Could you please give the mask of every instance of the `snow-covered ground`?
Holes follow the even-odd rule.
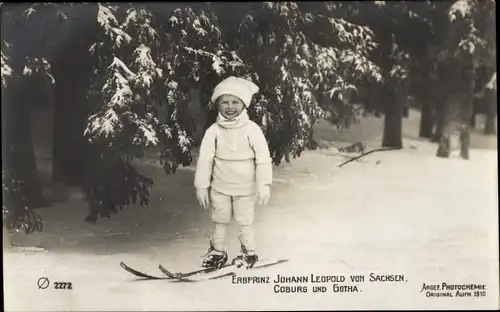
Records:
[[[454,155],[449,159],[436,158],[436,145],[415,138],[417,118],[413,110],[409,119],[405,119],[405,150],[374,153],[338,169],[338,165],[346,159],[336,153],[335,147],[361,139],[373,148],[379,146],[382,120],[368,119],[343,134],[333,133],[324,122],[318,126],[321,149],[304,153],[301,157],[275,169],[271,202],[266,206],[257,208],[255,227],[261,257],[290,259],[288,263],[251,272],[240,272],[245,276],[270,277],[270,284],[233,284],[231,278],[194,284],[166,281],[138,281],[118,265],[122,261],[135,268],[159,276],[158,263],[176,272],[197,267],[206,249],[210,226],[209,213],[197,206],[192,183],[194,166],[182,169],[174,176],[165,176],[155,159],[142,163],[141,167],[156,180],[149,207],[130,206],[108,219],[98,221],[97,226],[83,223],[87,208],[80,199],[75,198],[38,211],[45,220],[44,232],[27,237],[19,234],[9,236],[9,243],[44,247],[42,251],[4,247],[4,298],[6,311],[91,310],[212,310],[363,309],[499,309],[498,201],[497,162],[496,138],[474,135],[470,161],[464,161]],[[344,276],[346,280],[338,285],[356,286],[359,292],[333,292],[333,283],[289,283],[282,286],[307,286],[307,293],[274,293],[276,274],[283,276]],[[486,284],[486,296],[458,297],[427,297],[422,284]],[[404,274],[404,282],[370,282],[370,274]],[[53,290],[53,282],[72,282],[72,290]],[[239,251],[234,227],[229,252],[232,257]],[[38,289],[37,282],[40,277],[47,277],[52,282],[48,289]],[[349,275],[365,275],[365,282],[351,283]],[[313,293],[312,286],[327,286],[327,293]],[[60,210],[70,210],[62,219]]]

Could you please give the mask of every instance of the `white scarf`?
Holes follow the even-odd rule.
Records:
[[[250,120],[245,108],[240,114],[240,115],[231,120],[229,120],[223,116],[220,112],[217,118],[217,123],[223,128],[228,129],[232,129],[239,128],[243,126]],[[231,131],[232,136],[227,143],[229,147],[230,151],[237,151],[238,131]]]
[[[246,124],[246,123],[249,119],[249,117],[245,108],[238,116],[231,120],[230,120],[226,118],[219,112],[217,119],[217,122],[221,127],[229,129],[234,128],[238,128]]]

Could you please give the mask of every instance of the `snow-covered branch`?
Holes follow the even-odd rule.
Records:
[[[457,0],[451,7],[449,11],[448,16],[450,21],[453,22],[458,19],[465,19],[470,18],[473,13],[474,5],[475,0]]]
[[[486,85],[486,89],[491,90],[497,90],[497,73],[495,72],[490,79]]]
[[[100,26],[103,27],[105,34],[110,38],[114,48],[120,48],[124,42],[128,44],[132,41],[131,36],[121,29],[119,27],[119,23],[115,16],[110,8],[99,3],[98,4],[98,10],[97,21]]]
[[[3,51],[1,53],[1,80],[2,88],[8,87],[7,86],[7,81],[12,77],[13,73],[13,71],[9,64],[10,59],[9,58],[9,57],[5,55]]]
[[[227,68],[231,71],[235,71],[239,67],[244,67],[246,66],[238,55],[233,51],[228,52],[219,50],[215,53],[204,51],[199,49],[195,49],[188,47],[181,47],[190,54],[210,59],[212,62],[212,68],[219,76],[225,73]]]
[[[141,87],[148,92],[152,86],[153,82],[156,78],[163,78],[163,72],[161,68],[159,68],[152,58],[151,53],[151,49],[142,44],[134,50],[134,54],[133,67],[136,71],[138,73],[135,77],[134,85]]]
[[[48,79],[50,85],[55,85],[55,80],[51,73],[51,66],[47,59],[42,57],[26,57],[26,64],[21,75],[26,76],[31,76],[34,74],[41,74]]]

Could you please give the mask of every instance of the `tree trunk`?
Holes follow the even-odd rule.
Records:
[[[481,101],[483,101],[479,99],[475,99],[473,105],[473,109],[470,120],[470,125],[471,129],[474,129],[476,126],[476,121],[477,109],[478,105],[481,105]]]
[[[485,123],[484,134],[487,135],[494,135],[496,134],[495,123],[495,118],[497,114],[497,108],[496,91],[494,90],[488,90],[485,95],[486,97],[486,105],[487,111],[485,115]]]
[[[461,97],[460,108],[461,112],[461,121],[462,121],[460,129],[460,156],[464,159],[469,159],[470,136],[471,132],[470,120],[472,115],[473,109],[473,98],[472,93],[463,94]]]
[[[461,129],[460,134],[460,146],[461,144],[460,156],[464,159],[469,159],[470,136],[470,126],[467,124]]]
[[[10,85],[11,89],[6,96],[6,102],[2,103],[5,108],[2,123],[5,123],[5,132],[3,136],[4,141],[2,145],[3,151],[2,155],[6,158],[4,163],[9,174],[15,180],[22,181],[22,188],[21,193],[26,197],[31,208],[36,208],[43,204],[41,189],[41,185],[39,181],[32,137],[31,113],[32,109],[30,98],[31,93],[26,93],[25,90],[30,87],[23,78],[22,81],[15,82]]]
[[[82,170],[83,166],[82,159],[84,142],[82,138],[86,120],[82,101],[86,96],[80,92],[71,92],[68,89],[59,91],[63,93],[55,96],[54,111],[53,152],[53,183],[62,183],[72,185],[79,185],[82,181]]]
[[[53,153],[53,183],[59,183],[71,185],[80,185],[83,181],[83,159],[85,142],[82,136],[86,126],[87,112],[87,93],[92,72],[92,66],[90,57],[87,52],[88,49],[85,38],[78,41],[69,42],[67,47],[60,49],[63,54],[62,50],[73,57],[60,56],[53,61],[53,75],[56,81],[56,87],[54,97],[54,102]]]
[[[459,115],[460,129],[459,127],[460,135],[460,157],[463,159],[469,159],[470,138],[471,130],[471,126],[470,121],[472,117],[474,108],[474,101],[475,79],[476,75],[475,68],[469,65],[464,71],[463,80],[464,78],[464,87],[463,92],[459,96]]]
[[[316,118],[312,117],[311,120],[311,126],[308,130],[308,147],[310,150],[314,150],[318,148],[318,144],[317,142],[314,138],[314,125],[315,125],[317,121]]]
[[[450,154],[451,150],[451,122],[452,118],[451,114],[452,108],[451,101],[451,97],[443,103],[437,107],[438,125],[434,138],[439,143],[436,157],[448,158]]]
[[[436,126],[435,131],[432,137],[431,142],[439,142],[441,138],[445,124],[446,107],[446,103],[439,103],[435,106]]]
[[[458,137],[460,142],[460,156],[464,159],[469,159],[470,131],[470,123],[469,123],[472,112],[472,94],[463,92],[461,93],[453,94],[449,96],[444,109],[444,115],[445,115],[442,133],[439,142],[437,157],[448,158],[450,154],[452,146],[451,145],[451,137]]]
[[[289,163],[290,163],[290,149],[291,148],[287,147],[282,148],[284,149],[284,157],[286,162]]]
[[[433,107],[432,102],[428,99],[423,99],[421,103],[422,103],[421,117],[420,122],[419,136],[423,138],[431,138],[432,136],[433,128],[434,124]]]
[[[207,129],[214,123],[215,123],[218,115],[218,110],[214,108],[210,109],[206,116],[205,124],[203,128],[203,130],[202,137],[203,137]]]
[[[402,139],[402,128],[403,106],[403,102],[400,96],[393,93],[395,91],[390,91],[389,97],[386,97],[389,101],[386,102],[386,106],[384,122],[384,131],[382,143],[383,147],[403,148]]]
[[[448,158],[450,154],[451,149],[450,145],[451,141],[451,139],[448,132],[447,131],[443,131],[439,142],[437,154],[437,157],[446,158]]]

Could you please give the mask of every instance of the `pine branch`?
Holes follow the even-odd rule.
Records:
[[[351,162],[361,158],[369,154],[380,151],[384,151],[397,150],[402,149],[399,147],[391,147],[387,148],[381,148],[372,150],[355,157],[347,161],[342,163],[338,166],[339,168]]]

